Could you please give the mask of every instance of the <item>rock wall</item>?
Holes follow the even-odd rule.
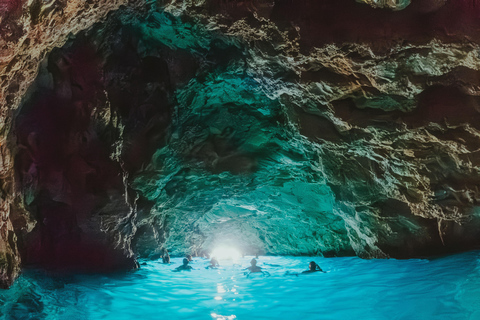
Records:
[[[368,4],[375,8],[387,8],[395,10],[402,10],[406,8],[410,3],[410,0],[403,0],[399,1],[395,0],[357,0],[358,2]]]
[[[107,14],[123,5],[127,5],[133,8],[142,6],[144,1],[63,1],[59,0],[43,1],[7,0],[0,4],[0,138],[2,153],[1,182],[2,188],[0,238],[0,285],[4,287],[9,285],[18,274],[20,262],[17,240],[19,236],[22,247],[23,235],[30,233],[39,222],[35,212],[29,212],[24,206],[32,197],[32,188],[19,185],[15,175],[14,165],[28,171],[21,179],[31,179],[25,182],[30,186],[37,183],[35,176],[35,165],[28,169],[25,163],[14,163],[13,159],[29,152],[33,158],[31,147],[35,144],[35,136],[23,137],[24,141],[16,142],[16,138],[11,132],[15,111],[26,94],[29,87],[37,75],[40,62],[44,60],[47,53],[64,44],[68,37],[90,27],[105,18]],[[61,179],[50,183],[56,185],[54,191],[61,189],[58,185]],[[28,249],[37,254],[41,253],[32,247]],[[45,152],[59,145],[54,143]],[[44,108],[48,108],[48,102],[44,101]],[[50,144],[44,140],[43,145]],[[73,253],[71,249],[64,249]]]
[[[478,28],[473,22],[480,12],[475,3],[467,1],[418,1],[398,12],[375,9],[351,1],[317,2],[268,1],[197,3],[185,1],[168,5],[154,17],[164,24],[144,27],[148,36],[173,46],[192,47],[206,56],[210,67],[175,93],[178,103],[167,146],[158,150],[151,163],[135,180],[133,186],[154,205],[148,218],[139,222],[147,231],[141,235],[145,256],[163,245],[173,251],[198,253],[224,243],[233,244],[250,253],[257,251],[278,254],[317,254],[332,255],[355,254],[365,257],[417,257],[470,249],[478,246],[478,168],[475,160],[478,138]],[[157,230],[165,230],[166,234],[159,238]],[[187,28],[188,23],[195,23],[196,28]]]
[[[24,264],[97,270],[132,266],[134,255],[156,258],[164,247],[174,254],[201,253],[221,244],[232,244],[247,253],[343,255],[355,254],[364,257],[422,257],[479,247],[479,153],[480,33],[480,6],[470,0],[358,1],[184,0],[174,1],[7,2],[0,6],[2,32],[2,164],[2,224],[0,230],[0,272],[8,285],[19,270],[20,255]]]

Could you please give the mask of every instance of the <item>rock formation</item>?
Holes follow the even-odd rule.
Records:
[[[470,0],[363,1],[219,0],[188,1],[89,1],[84,2],[44,1],[10,1],[0,5],[2,33],[0,69],[2,124],[1,132],[2,187],[0,233],[0,278],[4,286],[12,282],[22,263],[52,268],[93,271],[135,267],[135,256],[156,258],[164,247],[174,254],[199,253],[221,244],[235,245],[246,253],[345,255],[410,258],[478,248],[479,213],[480,87],[480,26],[480,6]]]
[[[18,274],[20,263],[19,249],[30,256],[34,262],[48,262],[52,255],[56,256],[67,265],[78,265],[78,259],[85,258],[89,253],[82,254],[76,251],[77,247],[69,247],[73,238],[77,237],[75,218],[75,213],[56,222],[57,218],[63,214],[61,207],[72,200],[64,198],[66,194],[62,169],[46,168],[47,177],[39,178],[38,161],[50,161],[48,152],[55,151],[51,157],[59,163],[41,163],[50,168],[65,160],[66,153],[61,155],[54,149],[68,145],[51,126],[63,125],[67,126],[72,125],[72,120],[63,123],[62,117],[77,117],[74,113],[70,115],[60,115],[62,110],[48,110],[52,103],[58,103],[57,109],[61,109],[67,104],[76,104],[75,98],[67,87],[57,89],[57,96],[41,97],[36,116],[41,117],[32,120],[43,128],[24,127],[25,131],[17,135],[12,129],[20,102],[28,96],[27,90],[37,75],[40,64],[54,48],[62,46],[69,37],[104,19],[109,12],[116,10],[124,4],[136,9],[143,3],[131,1],[42,1],[8,0],[0,3],[0,74],[0,142],[2,151],[1,184],[2,188],[0,234],[0,285],[4,287],[9,285]],[[47,197],[53,201],[45,205],[43,212],[33,211],[28,207],[36,197],[37,193],[51,193]],[[57,79],[70,71],[61,69],[63,61],[56,61],[58,69],[52,71],[52,77],[57,72]],[[99,239],[91,238],[89,246],[82,246],[81,251],[87,252],[98,244]],[[69,241],[64,242],[55,235],[48,235],[50,229],[59,234],[65,233]],[[48,130],[41,142],[36,130]],[[96,255],[98,260],[105,260],[104,253],[99,251]],[[119,253],[122,261],[126,255],[132,260],[132,253]],[[57,253],[53,245],[57,240],[61,248]],[[40,228],[46,229],[40,234],[32,231]],[[41,179],[44,186],[37,188]],[[69,128],[64,128],[62,134],[66,134]],[[88,232],[89,227],[85,225],[83,231]],[[114,207],[118,204],[112,202],[108,205]],[[97,224],[93,232],[100,231]],[[51,252],[43,257],[44,250]],[[107,268],[108,263],[98,262]],[[47,110],[47,114],[42,114],[42,109]],[[30,237],[28,248],[25,242]],[[51,137],[58,141],[47,141]],[[91,259],[96,270],[95,259]],[[69,157],[73,151],[66,151]],[[72,150],[80,147],[72,145]],[[90,264],[85,260],[83,266]],[[87,82],[95,79],[83,79]],[[44,124],[42,120],[49,118]],[[120,233],[114,237],[122,237]],[[124,198],[120,192],[119,197]],[[58,118],[52,119],[52,115]]]
[[[387,8],[395,10],[402,10],[404,9],[410,4],[410,0],[357,0],[358,2],[368,4],[375,8]]]

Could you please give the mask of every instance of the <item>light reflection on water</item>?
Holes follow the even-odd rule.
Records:
[[[170,272],[177,266],[181,265],[181,259],[172,259],[172,265],[165,265],[157,261],[150,261],[138,271],[111,275],[92,275],[48,276],[42,271],[27,271],[10,290],[0,290],[0,315],[4,319],[163,319],[215,319],[220,320],[243,319],[450,319],[480,319],[480,281],[479,252],[471,252],[432,260],[362,260],[358,258],[260,257],[258,265],[271,273],[270,278],[257,275],[246,278],[244,268],[248,266],[251,257],[246,257],[235,264],[220,261],[221,269],[204,269],[209,264],[207,260],[197,259],[191,264],[195,269],[190,272]],[[299,272],[306,269],[311,260],[316,260],[327,273],[319,273],[297,276],[285,275],[286,271]]]

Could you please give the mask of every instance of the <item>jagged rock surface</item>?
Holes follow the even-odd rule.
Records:
[[[65,35],[39,42],[34,60],[22,70],[28,50],[14,45],[1,78],[5,116],[16,121],[4,120],[4,142],[12,122],[14,126],[5,149],[4,199],[12,209],[1,231],[15,229],[22,258],[29,263],[60,263],[51,257],[54,239],[67,239],[64,250],[75,244],[87,249],[91,243],[113,244],[119,250],[113,265],[135,253],[143,257],[157,257],[163,247],[175,254],[199,253],[221,244],[232,244],[249,253],[346,255],[355,254],[364,257],[415,257],[478,248],[479,213],[480,87],[480,29],[475,22],[480,18],[480,8],[470,1],[360,1],[347,0],[329,1],[187,1],[149,1],[147,10],[123,9],[70,41],[61,49],[50,51]],[[18,268],[15,237],[3,232],[0,252],[8,252],[14,260],[1,269],[11,277]],[[15,117],[10,116],[33,78],[38,63],[48,49],[50,53]],[[18,15],[25,4],[15,0],[1,8],[11,16]],[[45,239],[45,251],[36,250],[37,238]],[[41,139],[52,142],[46,147],[37,144]],[[35,39],[29,32],[21,39]],[[40,21],[53,20],[53,13]],[[50,12],[47,6],[39,12]]]
[[[395,10],[402,10],[406,8],[410,3],[410,0],[361,0],[357,0],[358,2],[367,4],[375,8],[387,8]]]
[[[161,27],[145,26],[149,36],[172,45],[190,40],[196,51],[208,50],[211,69],[177,91],[177,114],[174,118],[169,143],[155,154],[150,165],[135,179],[134,188],[154,204],[145,224],[167,232],[159,240],[153,237],[149,249],[164,246],[176,252],[198,252],[222,243],[234,244],[249,252],[257,250],[277,254],[357,254],[364,257],[402,257],[425,256],[475,247],[478,243],[478,167],[473,155],[478,151],[478,90],[479,46],[464,40],[476,36],[476,26],[468,29],[446,22],[440,30],[441,18],[448,11],[467,19],[478,14],[469,3],[418,2],[400,13],[383,12],[341,1],[334,4],[304,3],[294,6],[290,3],[250,2],[236,7],[228,2],[215,7],[186,2],[169,4],[163,13],[155,14]],[[429,37],[415,30],[416,20],[430,12]],[[207,27],[185,30],[184,18]],[[343,17],[344,26],[327,19],[327,15]],[[373,21],[367,30],[359,26],[367,20]],[[180,34],[177,41],[171,40],[171,34]],[[218,60],[217,56],[228,56],[229,60]],[[229,54],[214,54],[220,49]],[[239,11],[247,17],[238,19]],[[178,32],[164,32],[173,28]]]
[[[37,254],[34,247],[27,248],[22,238],[37,227],[40,217],[25,208],[25,204],[35,197],[33,185],[37,183],[38,176],[35,177],[35,165],[31,165],[32,171],[22,178],[32,178],[23,185],[15,177],[15,167],[23,167],[25,163],[14,163],[13,158],[18,157],[18,153],[32,151],[21,147],[30,146],[23,141],[18,146],[15,142],[15,137],[9,133],[12,127],[15,110],[25,96],[27,89],[37,75],[39,64],[54,47],[63,45],[69,36],[89,27],[105,18],[109,12],[117,9],[122,5],[137,6],[143,2],[127,1],[63,1],[58,0],[44,1],[7,0],[0,3],[0,140],[2,152],[1,183],[2,188],[0,236],[0,286],[8,286],[18,274],[20,263],[17,237],[20,237],[20,245],[24,251],[29,250]],[[50,181],[54,187],[48,191],[59,191],[63,186],[54,184],[62,182],[60,178],[56,182]],[[76,253],[65,244],[61,244],[73,257]],[[50,227],[56,229],[55,222],[50,221]],[[91,225],[87,228],[98,229],[100,226]],[[34,136],[30,136],[30,144],[34,140]],[[50,242],[58,240],[51,237]],[[40,260],[45,261],[49,258],[45,257]],[[49,145],[45,140],[43,145]]]

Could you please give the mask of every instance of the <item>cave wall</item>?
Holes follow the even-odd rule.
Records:
[[[90,27],[95,23],[104,19],[108,13],[123,5],[127,5],[132,8],[140,8],[145,3],[138,1],[42,1],[8,0],[0,3],[0,89],[0,142],[2,150],[1,176],[2,196],[0,235],[0,286],[4,287],[10,285],[19,273],[21,260],[17,242],[18,235],[28,233],[34,229],[37,222],[34,214],[25,209],[24,196],[29,197],[28,189],[22,190],[16,183],[13,159],[18,150],[14,139],[10,134],[13,124],[14,114],[25,94],[37,75],[40,63],[51,50],[64,44],[68,37]]]
[[[134,181],[133,187],[152,202],[151,216],[139,222],[146,229],[153,225],[167,233],[159,240],[155,238],[157,233],[150,229],[142,239],[146,255],[163,245],[176,253],[196,253],[224,242],[235,244],[250,253],[257,251],[278,254],[317,254],[332,255],[355,254],[365,257],[405,257],[428,256],[478,247],[478,171],[475,159],[478,139],[478,54],[476,17],[479,13],[477,5],[468,1],[417,1],[400,11],[379,10],[351,1],[320,2],[264,1],[237,2],[223,1],[196,4],[187,2],[169,4],[154,17],[165,24],[144,27],[148,36],[175,46],[189,46],[200,52],[208,50],[207,58],[213,67],[176,91],[177,107],[168,144],[157,151],[150,164]],[[169,31],[173,27],[180,36],[173,41]],[[466,25],[454,22],[462,19],[472,22]],[[196,28],[184,29],[193,20]],[[214,56],[229,57],[220,61]],[[456,18],[447,20],[448,13]]]
[[[480,6],[469,0],[359,1],[348,0],[326,1],[257,0],[245,1],[149,1],[23,2],[19,0],[0,5],[2,32],[1,44],[2,176],[2,224],[0,228],[0,272],[4,286],[18,274],[20,262],[55,267],[98,269],[133,266],[135,256],[156,258],[165,247],[175,254],[199,254],[220,244],[233,244],[248,253],[342,255],[404,258],[433,255],[478,248],[479,200],[479,76]],[[67,254],[72,247],[80,254]]]
[[[148,51],[141,54],[139,32],[128,19],[122,8],[105,22],[77,35],[75,39],[52,51],[41,65],[38,76],[16,113],[12,137],[16,139],[15,174],[18,193],[22,195],[26,211],[33,215],[37,223],[33,229],[22,233],[19,240],[23,265],[38,265],[56,269],[105,271],[135,266],[135,255],[130,244],[137,229],[135,222],[138,196],[130,187],[130,175],[137,172],[151,157],[155,150],[165,144],[165,134],[171,119],[172,107],[171,95],[176,85],[175,81],[181,81],[180,73],[171,78],[167,60],[176,62],[168,48],[160,48],[151,56]]]

